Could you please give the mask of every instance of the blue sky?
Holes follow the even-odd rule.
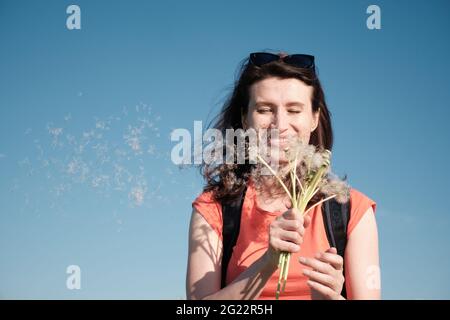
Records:
[[[448,255],[450,210],[446,204],[450,174],[445,168],[449,154],[450,48],[448,39],[450,7],[448,1],[284,1],[282,5],[267,1],[0,1],[0,298],[62,299],[95,298],[154,299],[183,298],[187,253],[187,234],[192,200],[201,192],[202,180],[196,169],[179,170],[170,160],[170,132],[177,127],[192,130],[195,119],[207,123],[218,111],[234,80],[239,62],[251,52],[267,49],[314,54],[332,116],[336,138],[333,153],[333,170],[340,175],[347,174],[351,185],[376,201],[379,228],[383,299],[450,299],[450,259]],[[370,30],[366,27],[367,7],[376,3],[381,9],[381,30]],[[66,267],[77,264],[81,269],[81,290],[67,290]],[[81,30],[68,30],[66,7],[76,3],[81,9]]]

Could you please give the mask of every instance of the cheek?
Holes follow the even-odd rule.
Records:
[[[312,122],[307,119],[303,118],[298,120],[293,126],[297,134],[302,140],[304,143],[308,143],[310,138],[311,132]]]
[[[247,117],[247,121],[248,127],[257,129],[268,128],[270,127],[271,121],[270,117],[263,115],[254,112]]]

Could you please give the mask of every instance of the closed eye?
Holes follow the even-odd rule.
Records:
[[[261,114],[268,113],[272,111],[271,109],[258,109],[257,112]]]

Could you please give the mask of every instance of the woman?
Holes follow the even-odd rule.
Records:
[[[286,251],[292,254],[287,285],[279,299],[380,299],[380,284],[377,229],[374,214],[376,203],[355,189],[350,190],[350,215],[347,231],[347,242],[344,259],[338,255],[336,249],[329,246],[320,207],[318,205],[303,218],[296,209],[290,209],[290,201],[283,192],[277,192],[273,179],[266,179],[256,187],[251,177],[251,165],[222,164],[217,166],[204,165],[203,172],[207,182],[204,192],[194,201],[189,234],[189,254],[186,283],[187,299],[274,299],[279,275],[278,260],[280,252]],[[303,142],[331,150],[333,139],[330,117],[321,85],[316,73],[313,56],[263,53],[252,53],[244,63],[232,93],[218,117],[214,127],[223,131],[228,128],[239,129],[277,129],[280,137],[270,143],[282,150],[288,145],[287,137],[297,137]],[[245,192],[239,236],[227,267],[225,286],[221,287],[222,237],[222,204],[237,198],[245,188]],[[279,161],[281,165],[286,162],[281,151]],[[341,294],[345,284],[346,297]]]

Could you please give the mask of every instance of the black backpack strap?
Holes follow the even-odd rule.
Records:
[[[239,236],[241,217],[242,208],[245,197],[246,188],[244,188],[243,192],[239,195],[233,203],[227,204],[223,204],[222,207],[223,227],[222,231],[223,241],[223,253],[221,265],[222,270],[221,277],[221,288],[224,288],[226,284],[226,277],[228,265],[235,245]]]
[[[322,203],[322,211],[324,224],[329,244],[337,249],[337,253],[344,259],[345,250],[347,242],[347,229],[350,216],[350,206],[349,202],[342,204],[338,203],[335,199],[331,199]],[[346,299],[346,293],[345,282],[341,294]]]

